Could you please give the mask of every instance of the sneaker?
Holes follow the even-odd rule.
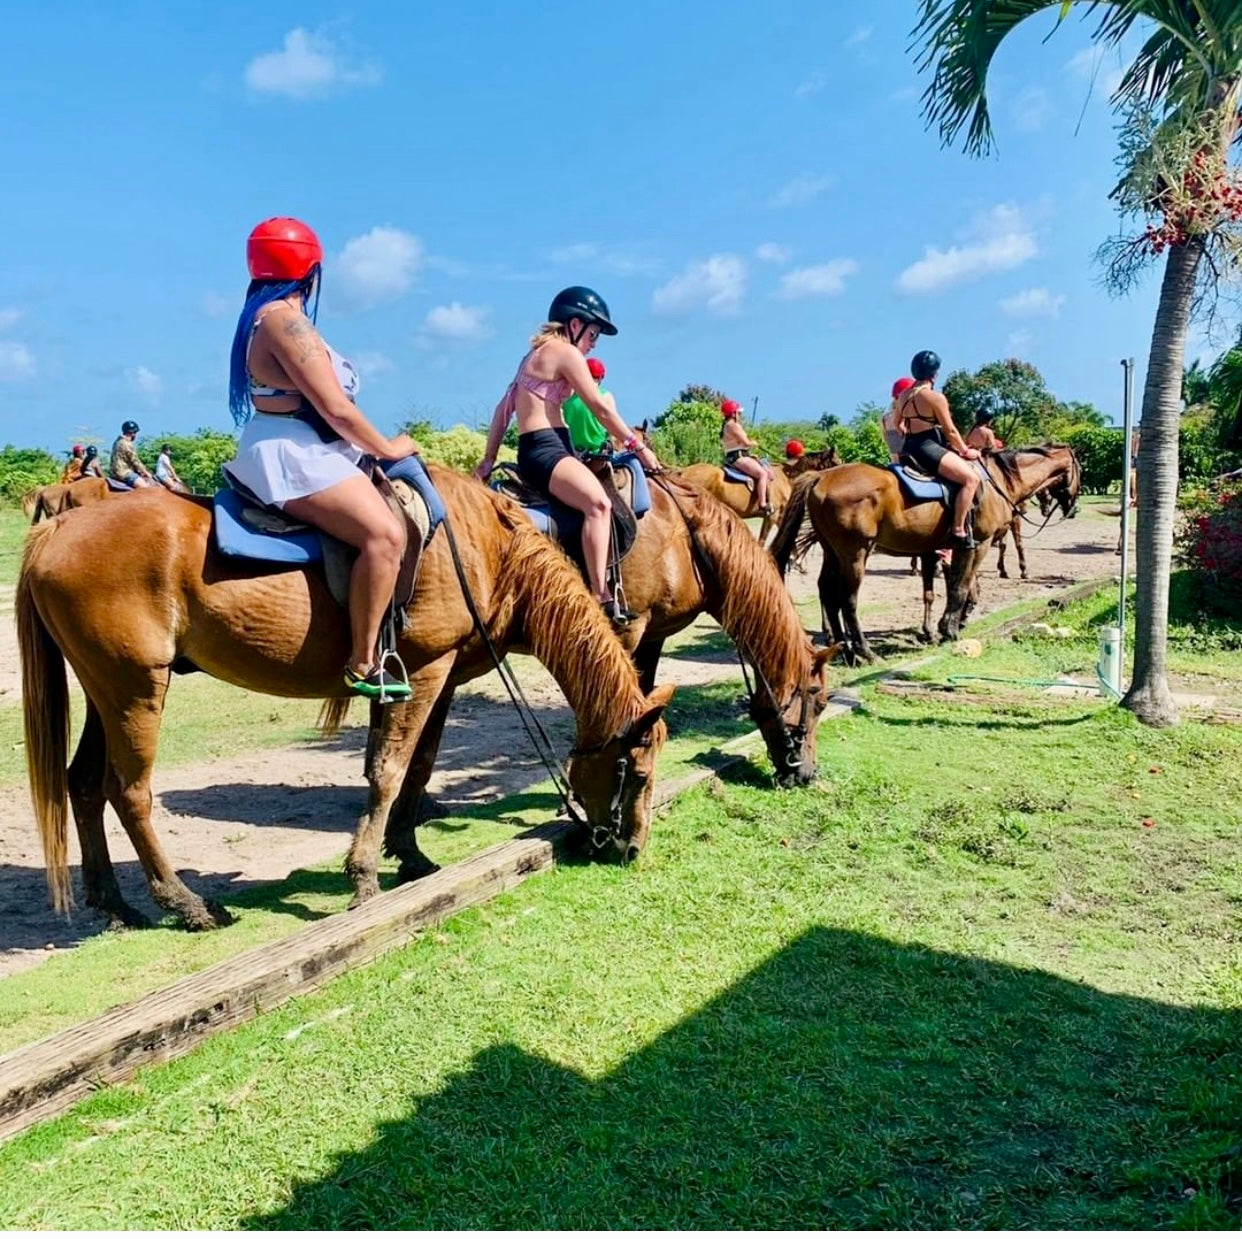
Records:
[[[408,682],[397,679],[377,666],[363,677],[347,665],[344,671],[344,682],[349,689],[356,694],[372,700],[378,700],[382,697],[388,701],[406,701],[412,696],[412,689]]]
[[[618,628],[626,627],[635,620],[638,616],[614,598],[602,602],[601,607],[606,617]]]

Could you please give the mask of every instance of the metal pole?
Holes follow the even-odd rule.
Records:
[[[1126,610],[1126,600],[1129,560],[1130,506],[1130,464],[1132,448],[1133,420],[1133,394],[1134,358],[1121,360],[1124,374],[1123,421],[1123,469],[1121,498],[1120,553],[1120,583],[1118,615],[1123,672],[1124,677],[1124,658]]]
[[[750,420],[752,425],[757,425],[757,412],[758,398],[757,396],[753,398],[751,419]]]

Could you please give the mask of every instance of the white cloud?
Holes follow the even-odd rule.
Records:
[[[1107,67],[1104,62],[1109,49],[1093,43],[1077,53],[1064,65],[1065,71],[1078,81],[1087,85],[1090,93],[1098,89],[1104,99],[1111,97],[1122,81],[1124,71],[1117,57]]]
[[[869,40],[873,32],[874,26],[866,26],[857,28],[846,40],[845,47],[853,47],[861,45]]]
[[[371,379],[396,371],[395,363],[385,354],[377,351],[366,351],[354,354],[353,360],[360,377],[364,379]]]
[[[807,98],[822,91],[827,85],[827,76],[822,70],[815,70],[796,87],[794,91],[795,96],[799,98]]]
[[[15,308],[0,309],[0,331],[7,330],[16,324],[23,316],[23,312]]]
[[[366,309],[395,300],[408,291],[423,261],[423,246],[418,237],[393,227],[377,226],[367,233],[349,240],[336,260],[332,288],[334,293],[338,291],[347,307],[353,309]]]
[[[299,26],[286,34],[282,50],[258,55],[246,65],[245,74],[246,84],[256,92],[281,95],[300,101],[323,97],[338,88],[373,85],[381,80],[382,74],[378,64],[356,61],[349,57],[321,31],[311,32]]]
[[[16,341],[0,340],[0,381],[20,381],[34,376],[36,369],[34,356],[25,344]]]
[[[1029,330],[1024,328],[1013,331],[1008,337],[1006,344],[1007,350],[1011,355],[1016,356],[1026,353],[1034,343],[1034,337]]]
[[[746,280],[746,266],[743,259],[733,254],[717,254],[702,262],[690,264],[678,275],[655,291],[652,303],[654,312],[665,314],[686,314],[701,306],[717,315],[733,315],[740,311]]]
[[[754,253],[760,261],[781,265],[789,261],[793,251],[788,247],[772,242],[766,242],[759,245]]]
[[[159,401],[163,393],[163,383],[159,376],[144,365],[140,365],[127,372],[127,376],[134,387],[147,402],[153,405]]]
[[[812,200],[829,187],[833,179],[828,176],[813,177],[809,176],[799,176],[793,178],[778,190],[770,200],[769,205],[778,208],[802,205]]]
[[[450,304],[438,306],[429,311],[420,329],[418,337],[420,343],[426,346],[434,344],[468,344],[481,342],[494,334],[489,321],[491,312],[488,306],[467,306],[455,301]]]
[[[556,249],[549,254],[549,260],[560,265],[589,265],[595,269],[621,276],[645,275],[654,276],[659,273],[659,264],[627,247],[608,247],[596,242],[580,242]]]
[[[220,318],[228,314],[230,310],[234,308],[234,303],[215,291],[206,291],[199,302],[202,313],[211,318]],[[240,305],[236,307],[240,313]]]
[[[786,299],[791,299],[840,294],[844,289],[846,279],[858,271],[858,263],[851,259],[836,259],[824,264],[799,268],[787,273],[782,277],[780,296]]]
[[[1000,301],[999,305],[1002,312],[1009,317],[1042,317],[1053,318],[1057,317],[1066,299],[1064,295],[1051,293],[1046,289],[1042,287],[1027,289]]]
[[[1013,104],[1013,116],[1018,129],[1025,132],[1034,132],[1042,128],[1053,112],[1052,102],[1046,91],[1037,86],[1031,86],[1020,92]]]
[[[1038,251],[1034,234],[1022,218],[1018,208],[1011,204],[1002,204],[976,218],[968,232],[965,243],[942,249],[927,245],[923,257],[903,270],[896,281],[896,291],[907,294],[919,294],[937,291],[955,284],[976,280],[994,272],[1013,269],[1034,257]]]

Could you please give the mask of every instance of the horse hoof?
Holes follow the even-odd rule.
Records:
[[[440,871],[440,866],[421,856],[417,862],[402,862],[398,869],[397,876],[397,884],[406,884],[417,881]]]
[[[355,892],[348,905],[348,910],[354,910],[381,893],[377,877],[371,877],[366,880],[355,880]]]
[[[235,923],[236,918],[221,905],[214,901],[202,901],[201,907],[183,912],[182,917],[185,928],[192,932],[206,932],[227,927]]]
[[[126,904],[122,903],[118,905],[111,905],[105,908],[101,908],[106,917],[106,932],[122,932],[133,929],[148,929],[153,924],[149,918]]]

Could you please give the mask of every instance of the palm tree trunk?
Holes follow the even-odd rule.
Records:
[[[1139,477],[1136,582],[1136,634],[1134,673],[1131,686],[1121,704],[1150,726],[1172,726],[1179,720],[1168,682],[1166,660],[1171,559],[1178,479],[1178,438],[1185,342],[1203,244],[1199,237],[1169,248],[1152,338],[1143,397],[1138,472]]]

